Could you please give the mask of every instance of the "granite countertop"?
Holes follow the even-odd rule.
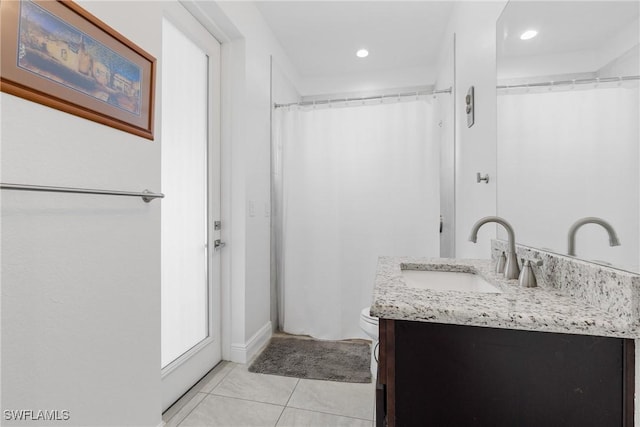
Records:
[[[520,287],[517,280],[507,280],[494,272],[494,263],[490,260],[472,260],[439,258],[379,257],[370,315],[380,318],[487,327],[625,338],[640,338],[640,324],[626,321],[615,315],[592,305],[579,298],[573,297],[556,289],[543,287],[529,288]],[[402,278],[401,269],[451,271],[474,273],[500,289],[503,293],[487,293],[452,291],[439,291],[409,287]]]

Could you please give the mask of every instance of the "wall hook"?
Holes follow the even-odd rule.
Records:
[[[479,183],[483,181],[487,184],[489,183],[489,176],[490,175],[486,174],[482,176],[480,172],[477,172],[476,176],[477,178],[477,183]]]

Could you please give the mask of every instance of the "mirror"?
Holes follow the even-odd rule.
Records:
[[[639,1],[509,1],[497,22],[497,213],[508,220],[515,229],[517,243],[562,254],[568,254],[570,243],[569,231],[574,224],[574,253],[578,258],[640,273],[640,166],[639,105],[640,47]],[[620,246],[611,246],[607,225],[611,225],[619,239]],[[575,222],[586,217],[594,217],[605,221],[599,224],[586,220],[584,225]]]

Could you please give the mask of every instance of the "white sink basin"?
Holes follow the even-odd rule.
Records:
[[[409,270],[402,270],[402,275],[406,283],[409,287],[423,289],[429,289],[439,291],[456,291],[469,292],[492,293],[503,293],[499,289],[486,281],[481,277],[472,273],[457,272],[437,271]]]

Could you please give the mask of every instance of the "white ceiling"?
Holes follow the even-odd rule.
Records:
[[[255,1],[257,6],[302,78],[331,78],[388,70],[435,66],[442,44],[442,39],[453,5],[452,1]],[[357,58],[355,54],[360,47],[370,50],[370,55],[363,59]]]
[[[617,33],[637,20],[640,7],[640,1],[513,1],[508,4],[499,19],[498,38],[503,37],[503,45],[498,48],[504,56],[550,55],[577,51],[598,49],[615,37]],[[519,39],[520,34],[528,28],[536,28],[539,32],[538,36],[525,42]]]
[[[300,94],[329,93],[433,84],[435,79],[435,66],[445,42],[444,33],[455,3],[463,0],[371,1],[271,1],[259,0],[254,2],[273,32],[301,77]],[[535,55],[558,56],[569,52],[595,48],[611,39],[614,34],[638,19],[639,1],[574,1],[512,1],[507,5],[499,20],[502,25],[498,30],[498,39],[504,32],[508,35],[498,50],[501,59]],[[539,30],[539,36],[526,42],[519,40],[519,34],[531,26]],[[355,51],[366,47],[371,53],[366,59],[356,58]]]

